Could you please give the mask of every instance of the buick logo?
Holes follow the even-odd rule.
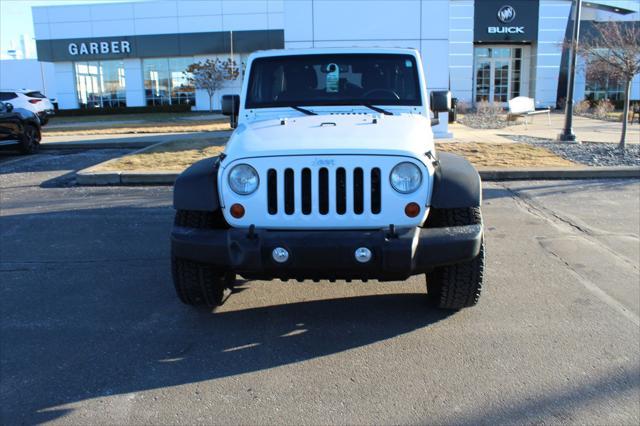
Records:
[[[506,24],[511,22],[515,19],[516,15],[515,9],[511,6],[509,5],[505,5],[500,8],[497,14],[498,20]]]

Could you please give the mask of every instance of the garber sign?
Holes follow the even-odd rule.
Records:
[[[68,51],[71,56],[81,55],[97,55],[122,54],[131,53],[131,47],[129,41],[111,41],[89,42],[75,43],[73,42],[68,44]]]
[[[509,42],[529,42],[537,39],[539,2],[535,0],[476,0],[474,21],[474,38],[476,42],[494,42],[498,41]]]

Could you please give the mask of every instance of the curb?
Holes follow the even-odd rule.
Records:
[[[480,169],[479,171],[482,181],[488,181],[525,180],[552,180],[575,179],[624,178],[640,178],[640,167],[632,166],[608,167],[569,169]]]
[[[143,186],[152,185],[172,185],[180,172],[104,172],[80,171],[76,173],[76,184],[81,186],[134,185],[139,185]]]
[[[478,170],[483,181],[532,180],[593,179],[630,178],[640,178],[640,167],[603,167],[601,168],[577,169],[513,169],[509,170],[493,169],[486,169]],[[132,172],[93,172],[89,168],[76,173],[76,184],[84,186],[127,185],[172,185],[180,172],[172,171]]]

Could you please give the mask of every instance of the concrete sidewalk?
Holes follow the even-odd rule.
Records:
[[[206,138],[228,137],[232,131],[225,131],[223,132],[194,132],[129,134],[107,135],[86,135],[64,136],[44,136],[41,145],[41,149],[81,149],[94,148],[98,149],[111,148],[143,148],[158,143],[179,140],[184,140]]]
[[[50,130],[74,128],[82,128],[93,127],[97,129],[108,128],[113,125],[133,125],[152,122],[161,125],[165,125],[168,123],[187,123],[195,121],[214,122],[222,120],[228,121],[227,117],[221,114],[211,113],[194,114],[190,113],[183,115],[179,115],[168,113],[168,120],[160,120],[159,117],[150,120],[144,117],[150,114],[137,114],[133,113],[131,114],[119,114],[112,116],[100,116],[93,120],[87,121],[85,117],[77,117],[77,121],[75,117],[55,117],[47,124],[46,129]],[[136,118],[141,116],[139,115],[143,115],[143,118]],[[122,118],[120,117],[131,117],[129,118]]]
[[[523,119],[519,119],[517,123],[502,129],[474,129],[458,123],[450,124],[450,131],[454,136],[451,142],[478,142],[501,143],[512,143],[513,141],[505,136],[512,136],[516,135],[550,139],[556,139],[564,125],[564,114],[558,113],[552,113],[550,126],[546,115],[540,115],[530,118],[528,126],[523,125]],[[573,127],[579,141],[584,142],[619,143],[623,123],[605,121],[576,116],[573,121]],[[635,123],[628,125],[627,136],[627,143],[640,143],[640,126]]]

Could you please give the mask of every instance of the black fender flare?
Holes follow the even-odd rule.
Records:
[[[173,199],[173,205],[175,209],[180,210],[203,211],[216,211],[220,209],[220,205],[218,193],[217,179],[220,162],[220,157],[211,157],[197,162],[192,165],[182,172],[176,179],[174,184]]]
[[[431,200],[431,207],[440,209],[464,208],[469,207],[480,207],[482,200],[482,188],[480,175],[473,165],[464,157],[455,154],[442,152],[437,154],[439,163],[435,171],[433,189]]]

